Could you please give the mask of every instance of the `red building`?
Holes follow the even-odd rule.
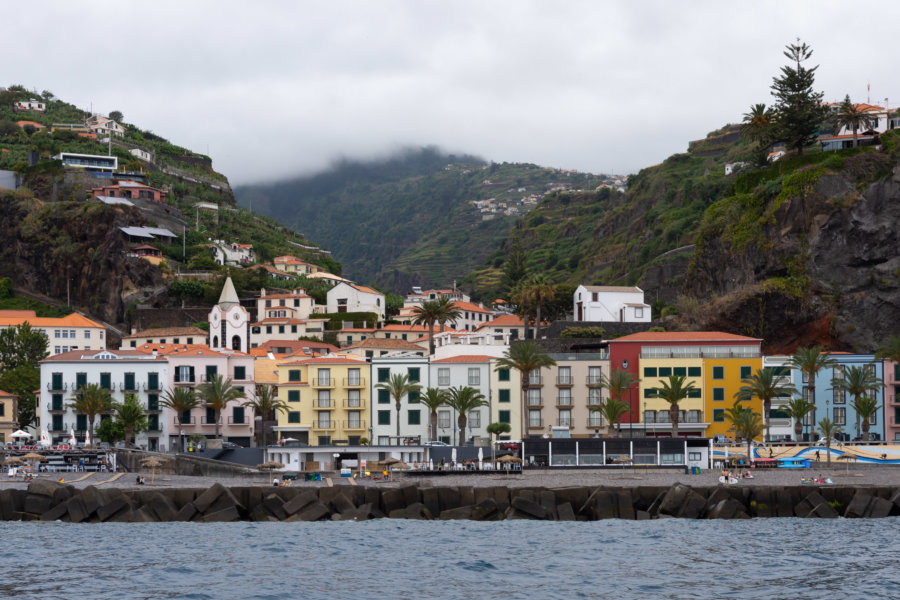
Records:
[[[154,188],[129,180],[124,180],[114,184],[92,189],[91,193],[91,197],[95,199],[101,196],[106,197],[134,199],[145,199],[165,203],[167,195],[166,191]]]

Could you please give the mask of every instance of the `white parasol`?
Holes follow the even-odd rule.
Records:
[[[69,443],[73,448],[77,447],[77,441],[75,435],[74,430],[70,428],[70,432]]]
[[[15,438],[30,438],[33,436],[32,435],[20,429],[20,430],[15,431],[10,437]]]
[[[479,470],[483,470],[483,449],[479,446],[478,453],[478,458]]]
[[[85,436],[84,447],[91,447],[91,439],[89,431],[85,431]]]
[[[42,429],[41,431],[40,444],[42,447],[47,448],[51,446],[51,441],[48,433],[46,429]]]

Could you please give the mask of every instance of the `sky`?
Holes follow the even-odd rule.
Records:
[[[179,1],[129,2],[48,0],[5,4],[0,25],[0,86],[19,84],[38,91],[49,90],[64,100],[98,113],[123,112],[124,120],[212,158],[214,167],[235,185],[265,182],[321,171],[337,158],[375,158],[404,147],[435,145],[449,152],[473,154],[494,162],[521,162],[596,173],[632,173],[687,149],[688,142],[741,118],[754,102],[771,103],[770,84],[785,63],[784,46],[799,38],[815,50],[808,66],[819,64],[815,87],[833,102],[849,94],[854,101],[900,106],[900,54],[894,46],[900,1],[872,0],[863,6],[835,1],[673,1],[461,0]]]

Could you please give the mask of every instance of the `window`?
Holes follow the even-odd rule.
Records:
[[[833,418],[834,424],[842,426],[846,425],[846,408],[842,407],[833,407]]]
[[[724,409],[713,409],[713,422],[725,422],[725,413]]]
[[[438,368],[438,386],[450,386],[450,368]]]
[[[76,373],[76,385],[75,390],[79,390],[87,384],[87,373]]]
[[[51,398],[52,398],[51,410],[59,411],[64,410],[63,401],[63,394],[52,394]]]
[[[541,389],[528,389],[526,394],[527,400],[527,404],[530,406],[541,406]]]
[[[294,423],[298,424],[301,422],[300,415],[300,411],[289,411],[288,414],[288,423]]]
[[[331,426],[331,411],[319,411],[317,417],[317,427],[321,429],[329,429]]]
[[[378,368],[377,373],[377,378],[379,383],[388,382],[390,378],[390,368]]]
[[[498,376],[498,381],[510,381],[510,370],[507,368],[502,368],[497,370]],[[896,379],[900,379],[899,375]]]
[[[541,414],[541,410],[528,410],[528,427],[542,427]]]
[[[390,395],[387,389],[378,389],[378,404],[386,404],[390,403]]]
[[[206,407],[206,411],[205,422],[207,424],[214,424],[217,422],[214,408]]]
[[[740,378],[743,380],[751,378],[752,374],[752,366],[740,366]]]
[[[129,372],[124,374],[124,389],[128,391],[135,391],[136,389],[135,377],[135,373]]]
[[[713,366],[712,371],[712,378],[715,380],[724,380],[724,366]]]
[[[835,405],[842,404],[846,404],[846,395],[844,391],[840,389],[835,388],[833,391],[833,402]]]
[[[655,388],[645,388],[644,391],[643,397],[646,398],[656,398],[657,396],[657,389]]]
[[[506,410],[499,410],[498,413],[498,422],[510,424],[510,411]]]
[[[594,385],[601,384],[603,380],[602,371],[602,367],[598,366],[588,366],[588,385]]]
[[[869,422],[870,425],[877,425],[877,413],[873,413],[868,422]]]
[[[317,378],[319,386],[330,386],[331,382],[330,377],[330,369],[326,368],[318,368],[317,371]]]
[[[541,374],[539,369],[535,369],[530,371],[528,375],[528,383],[532,385],[541,385]]]
[[[421,419],[420,410],[408,410],[408,425],[420,425]]]
[[[558,376],[557,383],[560,385],[571,385],[572,383],[571,367],[566,366],[558,367]]]
[[[76,417],[76,430],[83,431],[87,430],[87,415],[83,414],[77,414]]]
[[[300,400],[300,391],[298,390],[289,390],[288,393],[288,402],[299,402]]]
[[[438,424],[439,428],[443,429],[447,429],[451,427],[451,412],[446,410],[439,410],[438,413]]]
[[[247,379],[246,374],[246,366],[234,366],[234,379],[239,380],[243,380]]]
[[[481,410],[473,410],[468,413],[468,424],[471,429],[480,428],[481,426]]]
[[[89,339],[91,338],[91,334],[90,330],[85,330],[84,333],[84,337],[85,339]]]
[[[378,425],[390,425],[391,419],[391,410],[379,410],[378,413]]]
[[[703,460],[702,459],[702,453],[698,452],[689,452],[688,457],[689,457],[689,461],[695,462]]]
[[[603,427],[603,423],[602,414],[598,411],[590,411],[588,419],[588,427]]]
[[[356,408],[361,407],[361,395],[360,390],[348,390],[348,400],[347,398],[348,407],[354,407]]]
[[[289,370],[288,375],[288,382],[301,382],[301,370]]]
[[[480,386],[480,369],[476,367],[477,368],[468,368],[468,386]]]
[[[713,388],[712,393],[713,391],[713,401],[725,401],[725,388]]]
[[[156,411],[160,410],[159,403],[159,398],[157,394],[148,394],[147,411]]]
[[[417,403],[419,402],[420,392],[416,391],[410,391],[408,394],[408,403]]]
[[[687,376],[687,368],[685,367],[676,367],[674,368],[673,369],[673,375],[680,376]]]
[[[361,384],[360,369],[358,368],[349,368],[348,371],[348,385],[354,386],[358,386]]]
[[[189,409],[184,411],[183,411],[179,418],[179,424],[188,424],[192,423],[191,410]]]
[[[210,381],[214,379],[217,374],[217,365],[206,365],[205,370],[205,381]]]
[[[571,410],[567,409],[560,409],[558,412],[558,426],[572,426],[571,415]]]
[[[498,402],[503,403],[510,403],[510,390],[506,389],[498,390]]]
[[[322,408],[330,408],[331,405],[330,390],[324,389],[326,390],[317,390],[317,407]]]
[[[557,404],[562,405],[571,405],[572,401],[571,388],[559,388],[558,393]]]
[[[361,413],[360,411],[350,411],[347,413],[348,417],[348,428],[353,429],[357,429],[362,428]]]
[[[688,393],[687,397],[690,398],[702,398],[702,389],[700,388],[692,388],[688,390]]]
[[[55,431],[63,431],[63,415],[52,415],[52,424],[51,428]]]
[[[285,329],[284,325],[279,325],[278,328],[278,332],[279,334],[283,334],[285,333]]]
[[[234,406],[233,411],[232,420],[234,424],[245,424],[245,414],[244,407],[240,406]]]
[[[159,383],[159,374],[156,372],[148,373],[148,385],[147,383],[148,390],[160,390]]]
[[[653,367],[645,367],[644,370],[644,377],[657,377],[657,368]]]
[[[52,379],[51,387],[55,390],[63,390],[63,376],[61,372],[52,373],[51,379]]]
[[[420,382],[420,368],[408,368],[409,382]]]
[[[637,307],[636,309],[635,307],[635,318],[643,318],[643,310],[645,310],[641,307]]]
[[[108,390],[112,390],[111,373],[100,373],[100,384],[101,388]]]
[[[671,375],[671,368],[669,367],[660,367],[658,370],[658,376],[661,377],[667,377]]]
[[[599,406],[602,402],[602,388],[589,388],[588,393],[588,404],[592,406]]]
[[[702,372],[701,371],[701,367],[697,366],[695,367],[688,367],[688,376],[691,377],[701,377]]]

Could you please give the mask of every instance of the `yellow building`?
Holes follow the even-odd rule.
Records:
[[[696,357],[661,358],[641,358],[641,374],[639,386],[640,409],[647,435],[671,435],[671,425],[669,413],[670,404],[659,396],[657,390],[662,387],[662,381],[666,381],[670,375],[679,375],[687,377],[684,385],[694,384],[694,388],[690,391],[688,397],[679,403],[680,411],[678,427],[680,434],[704,435],[709,423],[709,418],[704,413],[703,359]]]
[[[280,440],[291,438],[311,446],[329,445],[342,441],[351,445],[358,444],[360,439],[369,436],[368,416],[371,408],[368,382],[369,366],[364,360],[331,356],[312,358],[289,357],[278,363],[278,396],[289,408],[287,412],[279,413],[277,429]]]
[[[762,367],[762,358],[758,353],[754,356],[736,357],[732,354],[723,352],[721,357],[704,356],[703,363],[704,411],[711,421],[705,436],[727,435],[730,439],[735,433],[730,431],[731,425],[725,417],[725,411],[733,406],[736,395],[743,384],[742,380],[748,378]],[[755,397],[752,401],[742,403],[743,408],[749,408],[761,415],[763,414],[762,402]]]
[[[511,428],[510,433],[499,437],[507,439],[516,440],[522,439],[521,423],[522,407],[522,395],[520,375],[516,369],[496,369],[496,358],[490,362],[490,375],[491,423],[501,422],[508,423]]]

